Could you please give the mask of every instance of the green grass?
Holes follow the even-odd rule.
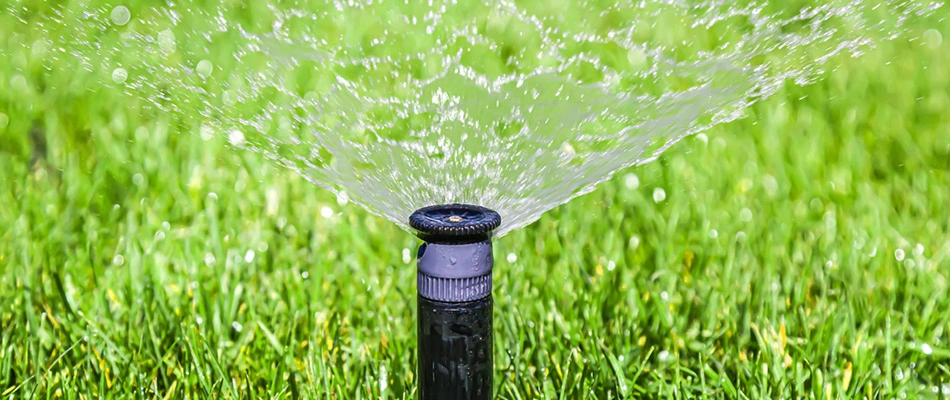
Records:
[[[508,399],[553,398],[938,398],[950,388],[950,67],[950,38],[935,48],[904,38],[883,45],[859,59],[843,59],[816,84],[790,88],[750,109],[746,118],[681,142],[655,163],[621,173],[594,192],[547,213],[541,220],[496,242],[495,305],[496,395]],[[414,398],[415,270],[401,254],[419,243],[414,237],[250,153],[232,151],[221,138],[206,142],[170,116],[146,113],[106,89],[64,94],[43,88],[52,81],[69,82],[77,73],[12,62],[0,66],[0,398]],[[950,36],[947,23],[933,18],[913,27],[918,36],[930,28]],[[0,46],[13,40],[0,29]],[[320,216],[323,206],[333,210],[331,218]],[[660,188],[667,198],[653,201]]]

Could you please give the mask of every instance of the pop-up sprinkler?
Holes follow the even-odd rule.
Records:
[[[491,399],[493,387],[492,308],[493,303],[491,295],[493,258],[491,232],[500,225],[501,219],[497,212],[483,207],[460,204],[428,206],[410,215],[409,224],[425,242],[419,247],[417,260],[418,306],[418,354],[419,400],[450,399]]]

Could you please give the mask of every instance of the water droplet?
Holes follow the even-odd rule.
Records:
[[[509,253],[506,258],[509,263],[514,263],[516,262],[518,258],[516,254],[514,253]]]
[[[937,49],[941,46],[943,38],[941,33],[936,29],[929,29],[923,33],[923,40],[925,45],[929,48],[933,50]]]
[[[931,355],[933,351],[931,347],[928,343],[923,343],[921,346],[921,352],[926,355]]]
[[[232,329],[237,332],[241,332],[243,329],[243,325],[236,321],[233,321],[231,325]]]
[[[640,238],[637,236],[633,236],[628,240],[628,245],[631,251],[635,250],[639,247],[640,243]]]
[[[121,5],[114,7],[110,14],[110,18],[114,24],[120,26],[124,26],[129,22],[130,18],[130,12],[128,8]]]
[[[749,222],[752,220],[753,216],[751,210],[748,208],[742,208],[744,209],[740,210],[739,216],[741,220],[745,222]]]
[[[120,255],[115,255],[112,261],[114,266],[118,266],[120,267],[124,265],[125,261],[125,260],[124,256]]]
[[[154,237],[154,239],[156,242],[164,240],[166,236],[165,232],[161,231],[157,231]]]
[[[700,141],[705,145],[708,145],[708,140],[709,140],[707,135],[703,133],[701,133],[695,136]]]
[[[203,125],[199,128],[199,132],[200,136],[204,141],[208,141],[212,139],[214,135],[212,128],[209,127],[205,125]]]
[[[239,130],[230,130],[228,137],[230,144],[236,147],[243,147],[245,143],[245,138],[244,133]]]
[[[216,264],[216,260],[215,256],[211,253],[206,253],[206,254],[204,258],[204,262],[206,266],[211,267],[215,265]]]
[[[613,271],[616,267],[616,263],[612,260],[608,262],[607,267],[608,271]]]
[[[334,210],[331,208],[327,206],[322,206],[324,207],[321,207],[320,213],[323,218],[331,218],[334,214]]]
[[[197,316],[196,319],[196,323],[197,325],[201,325],[203,322],[203,318],[199,316]]]
[[[664,301],[668,301],[669,299],[669,295],[667,291],[661,291],[660,296],[661,300]]]
[[[337,195],[337,204],[342,207],[342,206],[346,206],[349,202],[349,196],[347,192],[345,191],[340,191]]]
[[[624,184],[626,188],[630,190],[634,190],[638,188],[640,183],[638,177],[635,173],[629,173],[624,176]]]
[[[308,279],[310,275],[308,271],[303,271],[301,274],[301,275],[304,280]]]
[[[158,44],[162,50],[168,53],[172,53],[176,51],[176,41],[175,34],[170,29],[166,29],[158,34]]]
[[[715,239],[717,238],[719,234],[717,230],[715,229],[711,229],[708,234],[710,239]]]
[[[208,60],[202,60],[198,62],[196,68],[196,72],[201,78],[206,79],[212,74],[213,70],[213,64]]]
[[[903,261],[905,257],[905,253],[903,249],[897,249],[896,251],[895,249],[894,255],[897,261]]]
[[[655,188],[653,192],[653,199],[655,203],[659,203],[665,200],[666,198],[666,193],[664,189],[662,188]]]
[[[923,245],[919,243],[916,245],[913,250],[913,254],[917,257],[921,257],[923,254],[925,249]]]
[[[142,187],[145,183],[145,178],[142,174],[138,173],[134,175],[133,174],[132,180],[134,185],[140,187]]]
[[[669,361],[671,361],[672,358],[670,352],[666,350],[662,350],[657,356],[659,361],[663,363],[665,363]]]
[[[403,263],[408,264],[412,261],[411,252],[412,251],[408,248],[404,248],[403,250],[402,248],[402,259]]]
[[[128,77],[128,73],[125,69],[120,67],[113,70],[112,75],[112,79],[114,83],[118,84],[122,84],[126,81]]]
[[[641,50],[637,48],[633,48],[628,51],[627,55],[627,59],[631,66],[631,67],[638,68],[643,66],[646,64],[647,58],[646,54]]]
[[[170,230],[171,227],[169,222],[167,221],[163,221],[161,225],[163,230],[167,231]]]
[[[254,250],[247,250],[247,251],[244,257],[244,261],[247,263],[250,263],[254,261],[256,254]]]

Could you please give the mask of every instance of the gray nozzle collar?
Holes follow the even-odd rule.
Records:
[[[448,302],[467,302],[481,299],[491,295],[491,273],[493,265],[492,245],[490,239],[480,242],[461,244],[449,244],[427,243],[420,246],[417,263],[418,267],[417,289],[420,296],[432,300]]]
[[[418,256],[418,267],[420,272],[432,277],[460,279],[465,278],[473,278],[491,273],[493,265],[492,245],[490,239],[485,241],[466,244],[448,244],[428,243],[420,246]]]

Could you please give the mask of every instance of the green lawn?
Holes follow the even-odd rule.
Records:
[[[548,213],[539,221],[496,241],[495,296],[496,395],[500,398],[846,398],[939,398],[950,394],[950,27],[945,11],[912,27],[916,35],[885,43],[858,59],[842,58],[816,85],[789,88],[748,110],[746,118],[681,142],[652,164],[621,172],[597,190]],[[44,89],[51,82],[72,82],[79,72],[0,61],[0,397],[25,398],[415,398],[415,269],[403,255],[419,244],[415,237],[253,154],[227,148],[225,137],[206,141],[170,116],[143,112],[109,90],[72,90],[67,94]],[[0,14],[0,46],[13,47],[9,16]]]

